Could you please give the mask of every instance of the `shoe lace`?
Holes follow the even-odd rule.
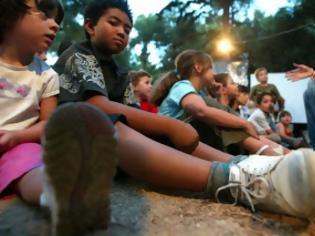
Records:
[[[215,195],[216,200],[220,203],[219,194],[222,191],[231,188],[236,188],[237,192],[236,191],[236,196],[234,197],[235,201],[234,200],[233,205],[235,205],[238,203],[239,197],[240,196],[239,191],[244,194],[244,195],[251,208],[252,212],[255,212],[255,209],[254,204],[252,198],[261,199],[263,199],[267,197],[270,192],[270,187],[268,182],[265,177],[258,176],[260,177],[255,177],[250,181],[246,184],[242,184],[241,182],[231,182],[228,184],[217,189]],[[267,191],[265,191],[265,194],[256,194],[254,190],[251,190],[251,186],[255,186],[255,183],[264,184],[266,187]],[[270,173],[269,171],[268,176]]]

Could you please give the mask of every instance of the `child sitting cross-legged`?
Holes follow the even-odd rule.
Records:
[[[277,125],[277,132],[285,143],[290,147],[295,149],[301,147],[307,147],[307,146],[303,138],[304,137],[294,137],[292,128],[290,127],[292,120],[292,116],[290,112],[283,110],[285,111],[281,111],[279,115],[279,122]]]

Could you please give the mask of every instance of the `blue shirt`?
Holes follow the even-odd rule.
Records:
[[[176,82],[172,87],[169,93],[166,98],[165,98],[161,104],[159,110],[159,114],[178,119],[179,118],[184,114],[184,111],[181,105],[181,102],[183,98],[187,95],[191,93],[197,93],[195,89],[189,80],[183,80]]]

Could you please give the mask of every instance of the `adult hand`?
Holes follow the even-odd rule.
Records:
[[[0,152],[6,151],[10,149],[18,144],[18,138],[16,132],[10,131],[8,131],[0,130]]]
[[[307,66],[303,64],[298,64],[294,63],[293,65],[297,68],[290,71],[286,72],[286,75],[285,75],[287,79],[292,81],[296,81],[304,79],[308,77],[312,77],[312,79],[315,79],[315,77],[314,70],[310,67]]]

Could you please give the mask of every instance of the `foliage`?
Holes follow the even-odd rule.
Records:
[[[169,70],[175,69],[173,63],[177,54],[185,49],[191,48],[205,51],[209,53],[216,59],[218,58],[215,51],[214,42],[223,32],[227,32],[233,39],[237,48],[233,57],[239,57],[244,52],[249,53],[250,67],[251,71],[260,66],[265,66],[271,71],[277,72],[284,71],[290,68],[293,62],[305,63],[314,66],[315,51],[314,42],[315,33],[314,20],[315,4],[310,0],[290,0],[296,4],[291,8],[282,8],[273,16],[265,16],[262,12],[256,11],[253,19],[243,18],[237,18],[241,12],[244,16],[253,0],[172,0],[158,15],[139,16],[134,22],[134,29],[137,36],[131,39],[129,46],[122,54],[117,57],[120,63],[131,69],[145,69],[156,77]],[[84,39],[84,32],[79,20],[83,13],[84,7],[89,0],[63,0],[66,14],[62,29],[52,50],[56,49],[61,40],[68,40],[79,41]],[[150,60],[151,47],[159,48],[160,61],[155,63]]]

